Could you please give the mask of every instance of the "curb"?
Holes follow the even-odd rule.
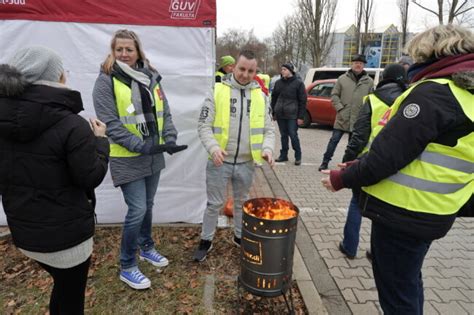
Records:
[[[322,260],[309,235],[300,216],[298,225],[294,258],[293,273],[302,297],[309,314],[329,314],[327,309],[321,298],[321,295],[318,291],[316,284],[317,277],[307,266],[320,266]],[[261,169],[268,183],[276,198],[282,198],[287,200],[291,200],[275,173],[269,166],[265,165]],[[318,271],[332,279],[326,265]],[[347,307],[348,312],[339,309],[335,312],[331,309],[331,314],[340,314],[351,313]],[[318,257],[308,256],[307,253],[309,253]],[[342,302],[346,305],[344,300],[341,295]],[[300,254],[302,250],[303,255]]]

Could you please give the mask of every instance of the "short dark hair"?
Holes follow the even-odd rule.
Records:
[[[254,52],[250,50],[242,50],[239,54],[238,58],[239,57],[244,56],[245,58],[249,60],[256,59],[256,56]]]

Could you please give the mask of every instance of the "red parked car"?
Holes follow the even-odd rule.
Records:
[[[303,124],[299,127],[309,127],[313,123],[333,126],[336,115],[336,111],[332,105],[331,100],[331,91],[335,84],[337,79],[327,79],[325,80],[317,80],[312,83],[306,88],[307,96],[307,106]]]

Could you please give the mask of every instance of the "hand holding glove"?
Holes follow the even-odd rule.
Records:
[[[144,141],[144,145],[140,151],[140,153],[148,155],[151,155],[166,152],[171,155],[174,153],[187,149],[188,145],[175,145],[177,144],[173,142],[169,142],[166,144],[155,144],[154,140],[150,138]]]
[[[145,139],[143,147],[141,148],[139,152],[146,155],[151,155],[164,152],[166,151],[166,147],[167,146],[163,145],[156,144],[153,138],[149,138]]]

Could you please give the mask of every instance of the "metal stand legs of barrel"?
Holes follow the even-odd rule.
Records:
[[[289,286],[288,298],[287,293],[282,290],[279,294],[284,298],[286,306],[288,310],[288,314],[293,315],[295,314],[294,302],[293,301],[293,296],[291,288],[291,283]],[[237,282],[237,290],[238,300],[237,309],[242,305],[244,300],[246,299],[242,299],[242,295],[246,292],[245,288],[241,286],[241,282],[240,277],[238,277]],[[264,297],[259,301],[263,301]],[[260,303],[258,301],[257,305]]]

